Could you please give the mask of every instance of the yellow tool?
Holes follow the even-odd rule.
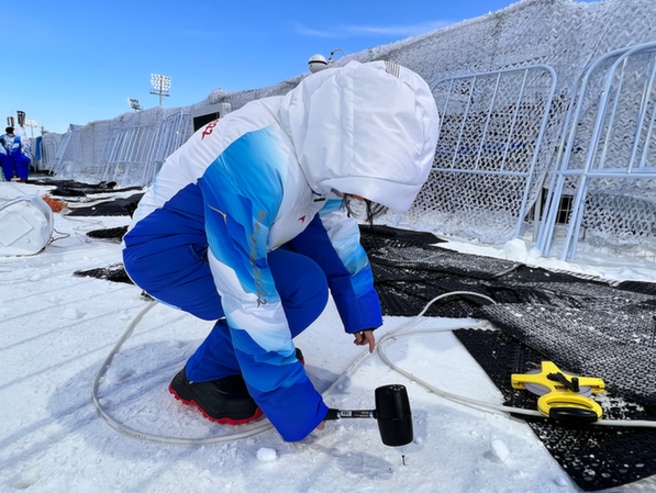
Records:
[[[600,378],[576,376],[562,371],[551,361],[542,361],[541,370],[537,370],[524,374],[512,374],[511,382],[514,389],[524,389],[541,396],[538,400],[537,404],[539,412],[547,417],[572,423],[593,423],[600,419],[602,415],[601,405],[588,397],[593,393],[597,394],[605,392],[605,382]]]

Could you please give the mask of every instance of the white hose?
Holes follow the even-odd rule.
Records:
[[[247,430],[209,438],[186,438],[155,435],[135,430],[121,423],[110,415],[99,402],[98,393],[100,381],[110,367],[112,360],[146,314],[155,306],[156,302],[150,302],[133,319],[124,333],[112,349],[97,373],[92,386],[91,393],[92,401],[102,418],[114,429],[128,436],[144,441],[177,445],[193,446],[224,443],[256,435],[272,429],[271,423],[267,420],[254,424],[249,424]],[[381,338],[376,345],[376,352],[382,361],[395,371],[440,397],[481,410],[499,413],[507,413],[546,418],[538,411],[495,404],[444,391],[422,380],[393,363],[383,349],[391,342],[399,338],[420,334],[444,332],[464,328],[461,322],[457,327],[427,329],[412,331],[406,331],[419,323],[430,306],[437,301],[449,296],[461,295],[476,296],[495,303],[493,299],[480,293],[464,291],[456,291],[437,296],[427,303],[420,313],[408,322],[398,327]],[[656,428],[656,421],[638,420],[604,420],[594,423],[599,426],[609,426],[639,428]],[[321,395],[326,396],[345,378],[352,374],[362,361],[371,355],[365,351],[358,356]],[[468,328],[479,327],[479,323]]]
[[[461,294],[480,297],[497,304],[494,300],[484,295],[473,292],[458,291],[440,295],[430,301],[420,313],[414,319],[382,337],[377,343],[376,351],[381,360],[392,369],[433,393],[446,399],[482,410],[538,417],[548,419],[538,411],[495,404],[451,393],[438,388],[424,381],[399,367],[390,360],[384,350],[385,346],[391,341],[403,337],[419,334],[435,333],[456,330],[452,328],[437,328],[398,333],[417,324],[430,305],[444,297]],[[640,420],[613,420],[603,419],[593,424],[600,426],[612,426],[636,428],[656,428],[656,421]]]
[[[94,404],[103,419],[114,429],[128,436],[145,441],[178,445],[206,445],[222,443],[252,436],[272,428],[271,424],[267,421],[249,427],[247,431],[233,433],[224,436],[209,438],[184,438],[155,435],[135,430],[121,423],[110,415],[102,406],[99,401],[98,392],[100,381],[110,367],[112,359],[120,350],[125,341],[130,337],[141,320],[156,304],[156,302],[149,302],[146,306],[135,316],[122,336],[112,349],[97,373],[92,385],[91,396]]]

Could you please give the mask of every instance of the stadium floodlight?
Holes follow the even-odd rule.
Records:
[[[154,90],[149,92],[151,94],[159,96],[159,105],[162,106],[162,97],[170,97],[169,90],[171,86],[171,77],[163,75],[155,74],[151,74],[151,84]]]
[[[129,98],[130,97],[127,98],[131,108],[135,111],[141,111],[142,109],[138,100],[137,99]]]

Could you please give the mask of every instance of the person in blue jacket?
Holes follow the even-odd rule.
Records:
[[[0,151],[0,159],[4,176],[8,182],[16,175],[19,179],[19,181],[26,182],[29,174],[29,166],[31,162],[31,151],[28,139],[24,136],[14,134],[14,129],[11,125],[5,128],[6,133],[0,137],[0,144],[5,151]]]
[[[209,335],[174,378],[168,389],[182,402],[196,406],[206,417],[222,423],[244,423],[264,413],[286,441],[301,440],[322,424],[328,409],[308,378],[292,340],[321,314],[331,293],[346,332],[353,335],[355,344],[375,348],[374,330],[383,322],[369,262],[360,242],[357,220],[350,216],[344,201],[360,199],[398,211],[408,210],[428,175],[433,161],[440,123],[431,90],[420,76],[387,60],[365,63],[354,62],[312,74],[286,95],[256,100],[202,128],[168,158],[136,210],[123,242],[124,265],[131,279],[155,299],[215,323]]]

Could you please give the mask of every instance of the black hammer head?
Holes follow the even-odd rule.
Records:
[[[376,388],[375,392],[376,412],[377,419],[382,442],[386,445],[391,446],[399,446],[406,445],[413,441],[413,426],[410,405],[406,389],[403,385],[393,384]]]

